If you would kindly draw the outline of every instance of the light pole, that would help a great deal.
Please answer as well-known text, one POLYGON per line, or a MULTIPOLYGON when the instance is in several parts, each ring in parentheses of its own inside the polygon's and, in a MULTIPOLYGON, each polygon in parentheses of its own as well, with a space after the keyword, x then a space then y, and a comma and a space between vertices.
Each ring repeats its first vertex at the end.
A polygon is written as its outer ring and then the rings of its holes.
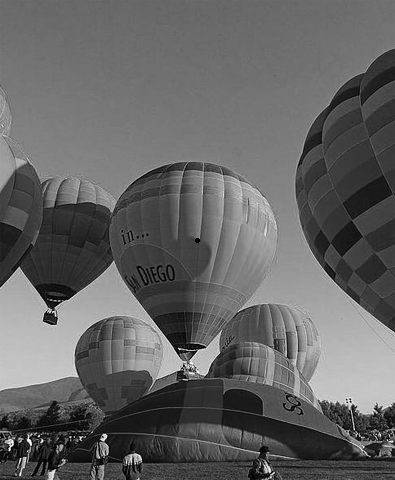
POLYGON ((346 404, 350 412, 352 424, 353 431, 356 431, 352 408, 353 403, 351 398, 346 398, 346 404))

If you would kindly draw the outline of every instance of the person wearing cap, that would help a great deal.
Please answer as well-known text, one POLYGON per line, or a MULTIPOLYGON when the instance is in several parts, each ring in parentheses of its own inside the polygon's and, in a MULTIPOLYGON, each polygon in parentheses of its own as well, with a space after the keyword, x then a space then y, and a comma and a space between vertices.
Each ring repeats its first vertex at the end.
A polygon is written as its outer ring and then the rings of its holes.
POLYGON ((122 466, 122 471, 125 476, 126 480, 140 480, 140 475, 142 472, 142 458, 140 454, 136 453, 133 441, 130 445, 129 452, 123 459, 122 466))
POLYGON ((259 451, 259 456, 254 460, 252 468, 250 469, 248 477, 251 479, 263 479, 278 480, 282 480, 281 475, 277 472, 275 472, 272 466, 269 461, 269 447, 265 445, 262 445, 259 451))
POLYGON ((45 479, 48 480, 59 480, 57 473, 58 469, 68 461, 64 457, 65 451, 64 453, 65 446, 62 441, 58 441, 54 447, 54 448, 50 454, 48 460, 48 468, 45 479))
POLYGON ((92 462, 90 472, 90 480, 104 480, 105 466, 108 462, 109 450, 109 446, 104 442, 107 438, 107 434, 103 433, 100 437, 98 442, 94 443, 91 449, 92 457, 92 462))

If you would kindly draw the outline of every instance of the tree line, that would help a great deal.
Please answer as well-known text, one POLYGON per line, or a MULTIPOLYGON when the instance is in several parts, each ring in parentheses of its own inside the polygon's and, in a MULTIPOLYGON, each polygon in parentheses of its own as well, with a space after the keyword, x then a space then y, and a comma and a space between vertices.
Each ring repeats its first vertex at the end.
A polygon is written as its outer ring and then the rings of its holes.
MULTIPOLYGON (((56 401, 52 401, 47 410, 28 409, 11 412, 2 416, 0 423, 0 427, 13 431, 21 431, 25 430, 34 431, 63 431, 72 430, 93 431, 103 420, 105 415, 95 402, 85 402, 75 405, 61 405, 56 401)), ((332 421, 347 430, 354 430, 352 423, 353 416, 356 431, 362 434, 373 430, 384 431, 391 428, 395 428, 395 402, 386 408, 376 403, 371 414, 362 414, 356 405, 351 405, 352 416, 350 412, 349 407, 339 402, 330 402, 323 399, 320 403, 324 415, 332 421)))

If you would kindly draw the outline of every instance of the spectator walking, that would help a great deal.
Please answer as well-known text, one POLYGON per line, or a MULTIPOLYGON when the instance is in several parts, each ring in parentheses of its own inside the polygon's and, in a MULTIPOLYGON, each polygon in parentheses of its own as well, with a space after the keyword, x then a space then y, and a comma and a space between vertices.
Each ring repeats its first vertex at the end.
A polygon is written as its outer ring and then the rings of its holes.
POLYGON ((52 449, 51 443, 49 438, 46 438, 46 439, 43 444, 39 447, 38 454, 38 458, 36 466, 31 476, 35 476, 38 472, 41 465, 41 471, 40 475, 42 476, 46 473, 45 472, 52 449))
POLYGON ((122 471, 125 476, 126 480, 139 480, 142 472, 142 458, 140 454, 136 453, 133 441, 130 446, 130 450, 128 454, 123 458, 122 471))
POLYGON ((18 445, 17 455, 17 459, 15 467, 15 476, 22 476, 22 473, 27 463, 28 454, 30 450, 30 444, 27 440, 28 436, 29 435, 25 434, 22 439, 20 443, 18 445))
POLYGON ((64 457, 64 450, 65 446, 63 442, 58 442, 53 449, 50 454, 48 460, 48 470, 46 476, 46 480, 59 480, 57 473, 58 469, 66 463, 66 459, 64 457))
POLYGON ((109 450, 109 446, 104 442, 107 438, 107 434, 103 433, 100 438, 99 441, 94 444, 91 449, 92 456, 92 460, 90 472, 90 480, 104 480, 105 466, 108 462, 109 450))

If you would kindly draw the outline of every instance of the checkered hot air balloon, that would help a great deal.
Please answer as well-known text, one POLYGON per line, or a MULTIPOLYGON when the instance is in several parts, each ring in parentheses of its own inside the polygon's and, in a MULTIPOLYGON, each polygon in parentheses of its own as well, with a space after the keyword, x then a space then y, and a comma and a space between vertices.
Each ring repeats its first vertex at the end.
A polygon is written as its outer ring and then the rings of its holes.
POLYGON ((316 119, 307 136, 296 174, 296 194, 301 225, 309 246, 318 261, 331 278, 352 298, 391 330, 395 331, 395 128, 395 50, 390 50, 376 59, 364 73, 351 79, 338 91, 329 105, 316 119))
POLYGON ((221 332, 219 344, 221 351, 230 345, 242 342, 257 342, 275 349, 289 359, 292 364, 297 367, 307 381, 310 380, 317 367, 321 351, 321 342, 317 328, 307 314, 296 308, 279 304, 261 304, 248 307, 237 313, 221 332))
POLYGON ((72 177, 56 177, 45 180, 42 185, 43 197, 43 220, 36 244, 26 256, 21 267, 26 276, 44 300, 49 309, 43 320, 50 324, 57 324, 57 316, 55 308, 91 283, 109 267, 113 260, 108 235, 110 216, 116 200, 104 189, 86 180, 72 177))
POLYGON ((111 413, 146 394, 154 382, 160 369, 163 357, 163 346, 158 332, 142 320, 128 316, 114 316, 102 320, 89 327, 80 338, 75 349, 75 366, 82 384, 91 397, 101 408, 106 413, 111 413))
POLYGON ((4 284, 21 263, 24 257, 35 243, 41 225, 43 204, 40 180, 34 167, 17 143, 7 136, 0 136, 0 270, 0 286, 4 284))
POLYGON ((244 177, 228 168, 204 162, 183 162, 162 166, 146 174, 131 184, 118 200, 111 219, 110 240, 115 262, 125 283, 168 339, 181 358, 189 359, 198 350, 207 347, 224 326, 254 293, 270 269, 276 251, 277 233, 276 221, 270 205, 261 192, 244 177))

